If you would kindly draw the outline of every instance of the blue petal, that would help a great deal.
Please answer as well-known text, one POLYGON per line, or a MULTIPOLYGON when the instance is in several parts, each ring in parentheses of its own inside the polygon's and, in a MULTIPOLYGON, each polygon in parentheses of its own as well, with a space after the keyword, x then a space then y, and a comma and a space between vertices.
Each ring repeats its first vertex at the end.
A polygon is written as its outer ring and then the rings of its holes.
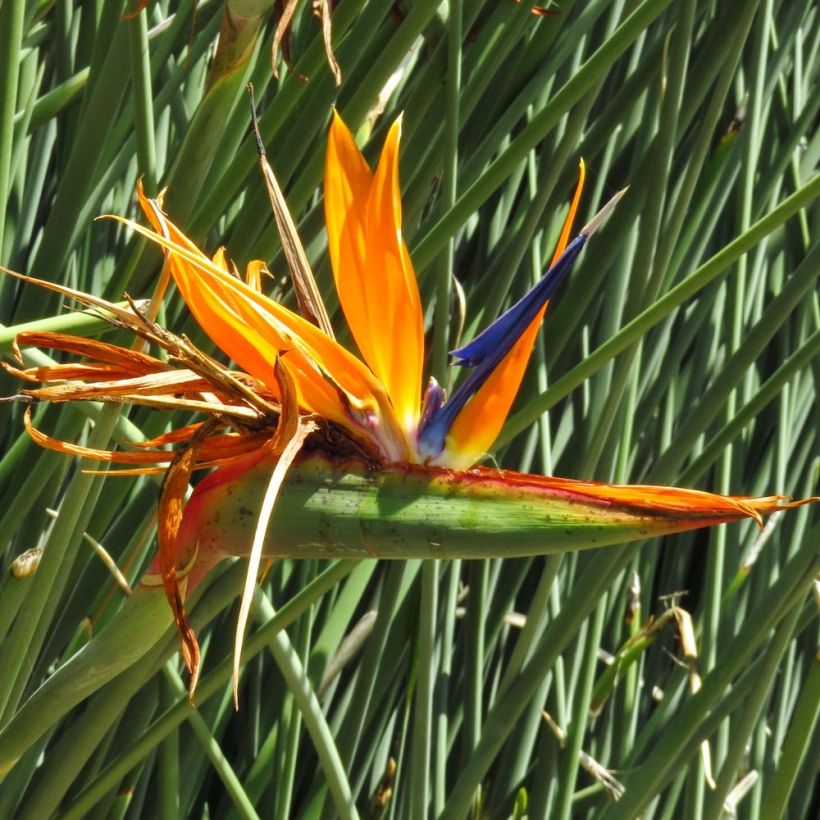
POLYGON ((435 457, 443 451, 449 430, 461 410, 507 355, 525 330, 571 269, 588 237, 582 233, 572 241, 559 259, 533 288, 514 305, 469 343, 451 352, 456 364, 474 368, 448 401, 422 421, 419 430, 419 450, 422 457, 435 457))
POLYGON ((456 365, 464 365, 472 367, 480 364, 488 355, 492 355, 500 345, 506 345, 508 351, 544 304, 550 298, 572 266, 586 240, 585 236, 579 235, 567 247, 562 255, 531 290, 469 343, 450 352, 456 365))

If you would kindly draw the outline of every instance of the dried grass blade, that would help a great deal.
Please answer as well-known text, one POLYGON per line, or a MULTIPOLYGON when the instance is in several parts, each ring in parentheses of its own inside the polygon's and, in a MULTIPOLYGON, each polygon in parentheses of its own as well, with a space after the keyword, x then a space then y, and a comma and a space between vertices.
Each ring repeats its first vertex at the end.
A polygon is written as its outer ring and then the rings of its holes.
POLYGON ((283 248, 293 280, 300 311, 303 317, 318 326, 331 338, 335 338, 329 318, 295 225, 288 208, 284 196, 267 158, 258 125, 252 85, 248 84, 252 102, 252 118, 260 165, 265 181, 283 248))
MULTIPOLYGON (((690 676, 690 689, 694 695, 701 689, 702 681, 698 667, 698 658, 694 627, 691 616, 687 611, 679 607, 674 607, 672 611, 677 622, 680 641, 690 676)), ((710 789, 714 790, 716 785, 713 777, 709 742, 705 738, 700 747, 704 776, 710 789)))
POLYGON ((238 690, 240 659, 254 591, 260 566, 263 545, 277 496, 288 469, 301 448, 307 436, 317 428, 313 421, 303 421, 299 415, 295 385, 282 360, 278 358, 276 362, 276 375, 282 397, 282 409, 276 434, 270 445, 272 451, 280 453, 263 498, 249 556, 248 566, 241 601, 235 637, 232 680, 234 703, 238 710, 238 690))
MULTIPOLYGON (((103 544, 91 536, 88 532, 83 532, 83 539, 92 549, 108 570, 117 585, 125 595, 130 596, 132 593, 132 589, 124 574, 117 565, 116 561, 103 544)), ((46 508, 46 512, 52 519, 57 519, 59 514, 57 510, 46 508)))
POLYGON ((341 85, 342 79, 341 70, 333 52, 332 41, 332 33, 331 10, 329 0, 319 0, 319 4, 322 24, 322 32, 326 55, 329 66, 334 76, 337 87, 341 85))
POLYGON ((272 64, 272 70, 274 77, 279 78, 278 67, 278 58, 280 49, 285 41, 290 25, 297 6, 298 0, 288 0, 282 12, 273 37, 271 56, 272 64))
POLYGON ((132 327, 136 318, 132 311, 124 309, 118 305, 96 296, 66 286, 18 273, 0 264, 0 271, 26 282, 40 286, 58 293, 86 306, 100 309, 103 313, 100 317, 109 321, 110 317, 104 315, 107 313, 118 319, 127 327, 132 327))

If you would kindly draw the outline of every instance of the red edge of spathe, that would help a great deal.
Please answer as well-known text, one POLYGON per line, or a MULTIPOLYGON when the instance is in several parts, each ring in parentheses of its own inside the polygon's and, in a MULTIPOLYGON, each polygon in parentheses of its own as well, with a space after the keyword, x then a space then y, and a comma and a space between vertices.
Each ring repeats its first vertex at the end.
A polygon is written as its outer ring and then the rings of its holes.
MULTIPOLYGON (((438 466, 403 463, 389 463, 378 466, 382 475, 390 473, 421 482, 441 480, 454 486, 479 485, 485 489, 494 488, 509 491, 519 490, 540 492, 570 501, 657 519, 676 518, 681 525, 690 520, 694 528, 752 517, 739 508, 716 509, 708 505, 710 493, 704 493, 704 508, 699 510, 695 503, 689 508, 683 504, 676 508, 672 506, 667 510, 657 504, 635 502, 597 497, 594 489, 599 487, 603 490, 609 486, 605 483, 519 473, 498 468, 478 467, 462 470, 438 466)), ((210 494, 241 478, 270 455, 268 451, 263 451, 242 457, 213 471, 198 484, 187 504, 180 534, 192 537, 197 510, 206 502, 210 494)), ((372 467, 362 460, 349 456, 337 457, 322 451, 307 451, 293 466, 310 461, 319 469, 327 470, 329 475, 351 472, 367 475, 372 467)), ((770 509, 758 510, 764 514, 777 511, 774 500, 770 509)), ((670 493, 680 489, 669 487, 670 493)), ((715 494, 716 501, 723 497, 715 494)), ((737 501, 747 500, 738 496, 737 501)))

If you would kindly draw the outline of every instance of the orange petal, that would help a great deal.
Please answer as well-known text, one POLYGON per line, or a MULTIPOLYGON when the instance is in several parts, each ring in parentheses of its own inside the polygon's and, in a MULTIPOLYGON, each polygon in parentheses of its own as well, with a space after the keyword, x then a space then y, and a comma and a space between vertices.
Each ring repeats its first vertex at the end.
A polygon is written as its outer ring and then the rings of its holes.
MULTIPOLYGON (((199 323, 218 346, 244 369, 275 390, 274 361, 280 352, 288 352, 288 367, 294 379, 302 408, 361 432, 351 418, 347 404, 369 419, 376 419, 384 438, 395 439, 398 433, 387 396, 382 386, 360 361, 314 325, 250 287, 209 259, 162 214, 154 203, 140 195, 140 201, 151 221, 161 232, 152 231, 128 220, 113 217, 170 251, 171 272, 183 297, 199 323), (339 396, 339 390, 344 391, 346 402, 339 396)), ((391 452, 392 457, 399 458, 401 453, 391 452)))
MULTIPOLYGON (((447 444, 441 460, 449 466, 464 468, 472 464, 489 450, 503 426, 522 381, 535 342, 535 338, 547 309, 548 303, 531 322, 509 353, 456 418, 447 437, 447 444)), ((568 214, 565 220, 550 266, 556 262, 566 248, 578 208, 585 178, 585 165, 582 159, 579 164, 579 177, 568 214)))
POLYGON ((253 260, 247 264, 246 268, 245 281, 251 289, 261 292, 262 288, 262 278, 263 274, 269 274, 266 264, 260 260, 253 260))
POLYGON ((550 263, 550 267, 555 264, 563 253, 567 246, 579 205, 585 180, 585 164, 582 158, 579 162, 579 175, 578 180, 569 211, 564 223, 560 236, 550 263))
POLYGON ((423 320, 416 277, 401 234, 402 216, 398 167, 401 121, 397 120, 390 129, 370 191, 367 214, 366 269, 369 273, 369 294, 372 307, 371 332, 378 354, 378 366, 373 370, 387 389, 401 424, 409 431, 415 431, 420 414, 420 397, 424 351, 423 320))
POLYGON ((339 117, 335 115, 328 146, 325 186, 325 204, 330 255, 341 304, 352 333, 366 362, 387 390, 400 424, 409 435, 418 423, 423 362, 423 320, 420 297, 412 264, 401 234, 402 218, 398 165, 401 123, 398 119, 389 131, 376 173, 372 177, 351 135, 339 117))
POLYGON ((340 303, 354 338, 366 362, 374 362, 374 352, 372 348, 367 297, 368 292, 365 274, 366 205, 372 181, 372 173, 356 145, 352 135, 338 114, 334 111, 327 147, 324 187, 324 202, 330 260, 340 303))

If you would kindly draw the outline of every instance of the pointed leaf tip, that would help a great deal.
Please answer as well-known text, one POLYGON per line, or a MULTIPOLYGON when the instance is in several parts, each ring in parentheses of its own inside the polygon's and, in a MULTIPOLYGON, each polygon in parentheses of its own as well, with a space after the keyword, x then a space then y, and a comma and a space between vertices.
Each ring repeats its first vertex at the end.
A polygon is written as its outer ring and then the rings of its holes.
POLYGON ((594 234, 609 216, 622 198, 629 189, 629 185, 615 194, 598 212, 587 224, 580 232, 582 236, 588 238, 594 234))

